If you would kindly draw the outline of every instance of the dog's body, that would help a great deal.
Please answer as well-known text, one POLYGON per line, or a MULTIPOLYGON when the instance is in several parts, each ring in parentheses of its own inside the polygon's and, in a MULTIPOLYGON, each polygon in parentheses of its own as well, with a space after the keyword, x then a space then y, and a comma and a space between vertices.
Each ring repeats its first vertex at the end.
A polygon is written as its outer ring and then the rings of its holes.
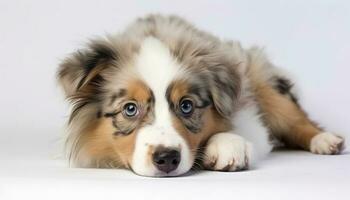
POLYGON ((243 49, 239 43, 222 41, 207 33, 198 30, 182 19, 172 16, 168 17, 153 15, 139 20, 133 24, 123 33, 102 39, 92 41, 87 49, 74 53, 61 64, 58 74, 58 78, 67 96, 73 102, 73 108, 69 122, 69 134, 67 142, 70 160, 77 166, 86 167, 109 167, 128 168, 141 175, 150 176, 175 176, 183 174, 198 164, 210 170, 233 171, 245 169, 253 162, 271 151, 273 139, 280 141, 288 147, 299 148, 320 154, 337 154, 341 152, 344 140, 340 137, 324 131, 309 119, 298 103, 292 82, 282 71, 274 66, 258 48, 243 49))

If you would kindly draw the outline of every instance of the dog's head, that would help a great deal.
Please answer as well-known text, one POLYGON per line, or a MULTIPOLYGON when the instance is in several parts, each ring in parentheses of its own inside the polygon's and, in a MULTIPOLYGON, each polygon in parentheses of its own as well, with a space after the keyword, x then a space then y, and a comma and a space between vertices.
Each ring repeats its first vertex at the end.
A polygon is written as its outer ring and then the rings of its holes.
POLYGON ((122 167, 131 169, 138 174, 148 176, 176 176, 184 173, 192 168, 202 146, 210 136, 218 132, 228 130, 231 126, 229 118, 234 111, 235 100, 239 94, 240 80, 235 68, 237 61, 227 52, 229 48, 210 35, 198 31, 183 21, 173 17, 167 18, 152 16, 137 22, 124 33, 112 37, 91 41, 87 48, 77 52, 68 57, 61 65, 58 72, 58 79, 64 90, 66 95, 73 105, 69 123, 70 132, 67 141, 70 159, 79 166, 86 167, 122 167))

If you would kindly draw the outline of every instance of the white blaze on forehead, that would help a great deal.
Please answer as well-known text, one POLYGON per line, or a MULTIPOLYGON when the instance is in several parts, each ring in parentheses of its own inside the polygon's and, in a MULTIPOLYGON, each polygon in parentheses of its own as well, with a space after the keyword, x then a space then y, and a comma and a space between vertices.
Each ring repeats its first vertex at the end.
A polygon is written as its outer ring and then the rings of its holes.
POLYGON ((152 91, 155 97, 157 105, 155 108, 156 116, 163 117, 168 117, 163 115, 167 114, 164 109, 169 107, 165 96, 166 90, 170 83, 181 70, 179 65, 176 63, 169 50, 161 41, 152 37, 147 37, 144 41, 141 47, 139 56, 136 62, 136 67, 138 72, 141 77, 152 91))
POLYGON ((154 147, 161 145, 167 147, 181 147, 181 160, 177 169, 169 175, 178 175, 186 172, 191 168, 193 160, 191 157, 189 148, 186 142, 174 128, 171 121, 171 115, 166 97, 166 92, 167 88, 172 81, 183 72, 180 65, 175 60, 172 56, 169 50, 162 42, 157 39, 152 37, 148 37, 143 42, 140 49, 138 57, 136 59, 135 65, 138 75, 153 92, 155 99, 155 105, 154 109, 155 115, 155 119, 152 124, 142 128, 138 131, 136 139, 135 148, 133 156, 132 167, 135 172, 141 175, 152 176, 162 175, 149 160, 148 153, 150 144, 154 147))
POLYGON ((150 87, 155 88, 159 88, 166 89, 167 86, 174 77, 175 73, 179 71, 179 67, 170 53, 169 49, 159 40, 152 37, 147 37, 144 41, 140 49, 139 55, 136 63, 136 67, 138 71, 144 80, 148 83, 150 87))

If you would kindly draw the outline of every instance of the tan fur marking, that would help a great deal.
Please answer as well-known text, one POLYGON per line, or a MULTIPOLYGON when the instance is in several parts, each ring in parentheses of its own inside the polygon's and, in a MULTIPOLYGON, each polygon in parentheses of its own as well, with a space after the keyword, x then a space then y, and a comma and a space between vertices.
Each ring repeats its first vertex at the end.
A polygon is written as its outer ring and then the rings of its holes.
POLYGON ((184 139, 185 139, 193 152, 202 145, 206 143, 209 138, 213 135, 220 132, 224 132, 230 130, 230 125, 223 120, 216 112, 213 108, 209 108, 211 109, 207 109, 203 115, 204 125, 201 132, 195 134, 190 132, 185 128, 181 122, 181 121, 174 117, 173 122, 174 122, 174 126, 184 139))
POLYGON ((186 95, 188 91, 188 85, 185 81, 179 80, 173 82, 172 90, 170 96, 171 101, 174 103, 176 103, 180 101, 182 97, 186 95))
POLYGON ((142 81, 138 80, 133 80, 135 81, 130 81, 127 88, 127 95, 130 99, 134 99, 138 102, 146 103, 147 101, 150 97, 151 96, 150 91, 148 88, 142 81))
POLYGON ((309 120, 306 114, 295 104, 291 100, 284 96, 280 94, 270 86, 266 84, 260 84, 256 89, 256 95, 263 113, 263 118, 265 122, 268 126, 273 134, 284 141, 288 146, 293 147, 299 147, 304 149, 309 150, 310 142, 313 137, 321 132, 321 130, 309 120))
POLYGON ((105 118, 101 118, 96 122, 92 125, 89 128, 84 134, 82 141, 85 142, 82 150, 97 162, 101 160, 105 162, 105 164, 101 163, 95 167, 108 167, 104 165, 110 165, 113 167, 123 168, 127 168, 131 160, 135 142, 135 134, 131 133, 130 135, 124 136, 114 136, 113 133, 115 129, 109 119, 105 118))

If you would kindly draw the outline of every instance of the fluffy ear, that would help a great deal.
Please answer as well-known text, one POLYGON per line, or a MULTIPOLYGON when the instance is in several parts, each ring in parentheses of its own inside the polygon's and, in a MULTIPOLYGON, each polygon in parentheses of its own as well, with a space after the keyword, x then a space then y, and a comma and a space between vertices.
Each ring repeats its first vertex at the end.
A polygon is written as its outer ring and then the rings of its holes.
POLYGON ((235 103, 238 98, 240 91, 241 81, 239 76, 234 70, 224 66, 218 65, 210 69, 211 72, 212 82, 210 85, 210 91, 213 104, 219 114, 226 118, 230 117, 234 111, 234 107, 235 103))
POLYGON ((117 52, 107 41, 103 40, 96 40, 90 42, 86 49, 80 50, 72 54, 63 61, 60 65, 57 74, 57 78, 59 83, 62 87, 65 93, 66 97, 70 97, 74 95, 78 92, 85 89, 89 86, 99 86, 101 81, 104 81, 100 74, 104 69, 108 67, 108 64, 117 59, 117 52))

